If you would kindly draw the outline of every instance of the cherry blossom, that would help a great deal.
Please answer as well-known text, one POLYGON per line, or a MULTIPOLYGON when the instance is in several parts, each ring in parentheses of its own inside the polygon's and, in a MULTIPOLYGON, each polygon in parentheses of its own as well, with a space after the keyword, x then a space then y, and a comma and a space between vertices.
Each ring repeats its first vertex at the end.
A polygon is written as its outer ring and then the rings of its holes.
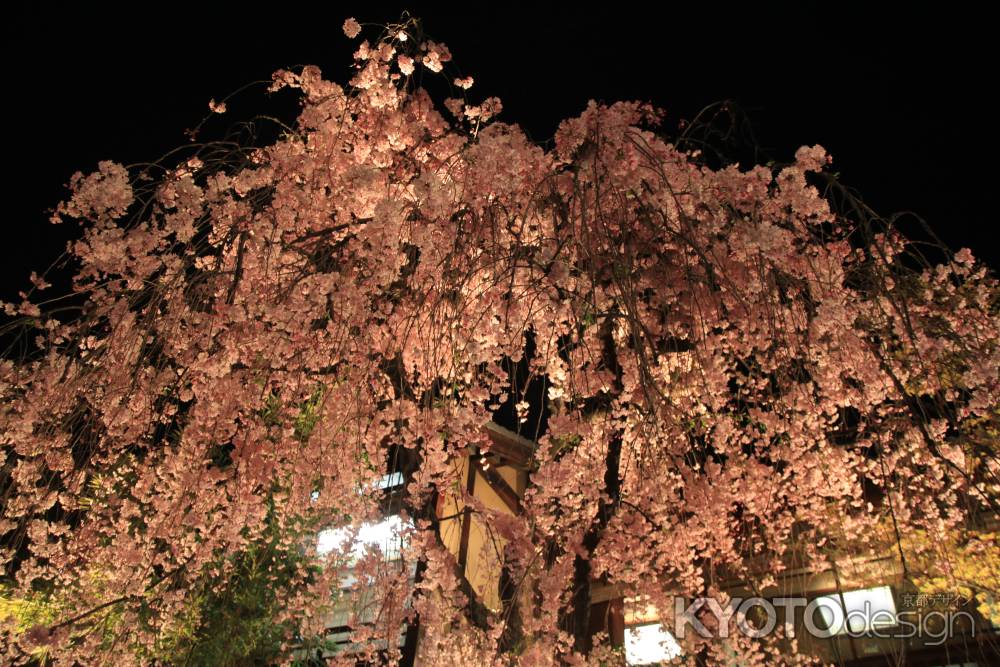
MULTIPOLYGON (((71 290, 80 315, 68 322, 34 291, 4 309, 30 332, 32 352, 0 363, 1 561, 21 600, 48 590, 51 615, 29 630, 3 625, 3 645, 21 661, 40 646, 59 662, 143 664, 159 659, 192 609, 185 591, 217 588, 271 525, 281 528, 281 546, 310 558, 280 595, 276 621, 301 624, 283 640, 288 658, 299 640, 322 634, 322 615, 353 560, 356 604, 377 606, 381 624, 352 621, 353 642, 371 655, 402 623, 420 621, 423 664, 603 664, 610 650, 588 634, 589 590, 600 583, 664 610, 674 594, 702 595, 734 577, 766 588, 781 571, 827 562, 833 553, 877 552, 937 568, 943 558, 926 535, 960 535, 974 517, 998 508, 997 430, 1000 366, 998 283, 967 249, 934 265, 918 262, 911 243, 882 219, 854 220, 831 206, 818 187, 839 188, 822 146, 802 147, 786 165, 712 168, 688 147, 661 135, 658 110, 642 103, 591 104, 561 125, 550 148, 535 145, 517 125, 498 121, 500 99, 435 101, 411 79, 416 63, 443 73, 452 57, 444 44, 418 41, 409 23, 357 48, 352 80, 335 84, 314 67, 274 73, 272 90, 293 89, 303 104, 296 123, 269 145, 201 151, 156 173, 102 161, 91 175, 76 174, 52 222, 77 221, 82 231, 69 250, 78 267, 71 290), (536 444, 517 514, 464 501, 498 546, 482 561, 519 586, 494 606, 468 580, 438 530, 446 497, 465 487, 461 461, 491 460, 484 428, 507 405, 536 444), (311 536, 324 525, 356 534, 385 511, 378 479, 391 471, 406 475, 398 510, 407 534, 394 571, 376 550, 359 557, 350 538, 320 555, 311 536), (545 385, 540 399, 524 398, 523 373, 545 385)), ((686 642, 684 659, 729 660, 734 652, 751 665, 798 659, 796 643, 741 638, 729 646, 686 642)), ((348 18, 342 31, 354 39, 362 26, 348 18)), ((447 78, 467 90, 473 77, 447 78)))

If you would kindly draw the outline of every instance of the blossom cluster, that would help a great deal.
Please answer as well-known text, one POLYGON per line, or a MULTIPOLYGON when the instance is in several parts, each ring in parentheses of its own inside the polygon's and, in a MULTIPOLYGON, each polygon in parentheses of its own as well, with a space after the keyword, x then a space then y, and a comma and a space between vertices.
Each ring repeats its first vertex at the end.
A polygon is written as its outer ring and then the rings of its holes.
MULTIPOLYGON (((500 100, 451 100, 449 117, 410 78, 418 66, 440 73, 452 58, 447 46, 411 39, 402 28, 355 52, 355 76, 346 87, 324 79, 317 67, 275 73, 273 87, 299 90, 303 105, 294 132, 224 163, 197 160, 171 170, 152 187, 110 161, 88 176, 76 175, 56 217, 81 221, 84 236, 71 247, 80 267, 72 289, 86 304, 80 319, 66 323, 38 308, 11 307, 38 331, 38 353, 0 364, 3 565, 21 590, 69 590, 54 622, 25 635, 6 628, 9 645, 41 645, 66 665, 123 646, 118 662, 152 656, 187 608, 184 586, 227 567, 224 557, 252 545, 269 515, 286 522, 377 518, 382 499, 371 487, 396 452, 411 452, 404 512, 417 522, 401 557, 422 567, 421 581, 371 574, 397 626, 400 595, 410 595, 424 635, 418 648, 429 664, 494 664, 510 636, 504 609, 480 609, 436 535, 436 499, 464 483, 454 462, 488 445, 482 427, 517 388, 510 367, 522 361, 546 383, 547 427, 539 439, 520 516, 476 510, 504 545, 496 560, 520 586, 520 665, 587 662, 565 621, 581 559, 593 577, 652 603, 675 594, 702 594, 727 575, 765 584, 805 549, 818 561, 829 548, 885 549, 892 539, 961 526, 971 508, 997 506, 997 443, 979 435, 998 421, 1000 357, 997 285, 966 250, 937 267, 912 267, 905 240, 890 229, 871 237, 833 211, 814 185, 830 159, 820 146, 801 148, 787 166, 713 169, 655 132, 658 111, 639 103, 596 104, 561 124, 550 151, 532 143, 518 126, 499 121, 500 100)), ((728 649, 764 665, 778 648, 748 640, 728 649)), ((339 577, 332 574, 308 583, 317 595, 329 594, 339 577)), ((286 618, 297 617, 314 597, 289 597, 286 618)), ((358 625, 356 641, 375 643, 378 631, 358 625)), ((351 18, 342 27, 354 39, 363 29, 351 18)))

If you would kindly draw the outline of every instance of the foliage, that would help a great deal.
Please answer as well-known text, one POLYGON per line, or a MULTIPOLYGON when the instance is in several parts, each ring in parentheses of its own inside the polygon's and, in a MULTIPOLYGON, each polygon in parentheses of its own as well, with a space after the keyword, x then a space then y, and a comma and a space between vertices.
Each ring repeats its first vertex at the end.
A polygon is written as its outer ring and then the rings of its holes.
POLYGON ((995 626, 1000 626, 1000 534, 984 530, 974 531, 953 531, 929 540, 926 535, 921 535, 921 546, 931 546, 930 554, 926 548, 915 548, 918 558, 914 565, 919 574, 914 581, 917 589, 921 594, 959 596, 959 601, 973 601, 980 614, 995 626))
MULTIPOLYGON (((83 237, 70 248, 79 265, 72 287, 79 317, 59 319, 38 275, 34 292, 4 309, 37 343, 36 354, 0 362, 3 563, 16 600, 31 600, 30 590, 76 587, 72 602, 34 631, 8 624, 5 637, 16 659, 41 646, 57 661, 101 661, 111 650, 120 665, 175 651, 222 661, 221 629, 239 617, 242 654, 262 659, 292 656, 291 628, 305 640, 323 634, 313 602, 329 597, 345 572, 350 540, 323 561, 308 547, 297 560, 299 531, 347 516, 354 527, 382 515, 384 497, 374 482, 389 465, 408 475, 401 511, 414 521, 402 561, 421 564, 415 581, 377 568, 374 557, 353 564, 376 622, 351 622, 357 648, 374 652, 406 619, 420 618, 420 656, 428 664, 597 664, 615 654, 588 635, 590 586, 597 580, 668 610, 672 594, 703 595, 735 576, 763 589, 784 569, 824 560, 820 545, 850 541, 852 549, 883 549, 886 524, 902 560, 907 549, 928 553, 912 536, 964 530, 975 517, 996 512, 1000 493, 995 422, 1000 391, 998 284, 966 249, 931 265, 894 227, 853 200, 827 170, 830 159, 820 146, 800 148, 789 165, 711 167, 697 151, 656 134, 661 112, 641 103, 596 104, 562 123, 549 150, 531 143, 517 126, 496 121, 498 99, 470 100, 472 78, 457 79, 441 113, 420 82, 449 68, 451 53, 408 20, 359 45, 347 88, 323 79, 317 67, 275 72, 272 90, 293 89, 302 97, 302 113, 277 141, 263 146, 194 143, 180 164, 132 169, 104 161, 93 175, 78 174, 52 222, 80 221, 83 237), (464 576, 438 533, 438 501, 448 489, 464 487, 455 461, 490 445, 482 426, 508 405, 522 421, 540 413, 530 484, 517 517, 475 508, 496 542, 502 574, 517 585, 501 609, 489 609, 464 576), (515 366, 544 386, 544 407, 525 402, 515 366), (78 583, 99 571, 104 585, 85 591, 78 583)), ((718 646, 687 640, 687 660, 739 655, 748 665, 798 657, 795 646, 765 637, 718 646)))

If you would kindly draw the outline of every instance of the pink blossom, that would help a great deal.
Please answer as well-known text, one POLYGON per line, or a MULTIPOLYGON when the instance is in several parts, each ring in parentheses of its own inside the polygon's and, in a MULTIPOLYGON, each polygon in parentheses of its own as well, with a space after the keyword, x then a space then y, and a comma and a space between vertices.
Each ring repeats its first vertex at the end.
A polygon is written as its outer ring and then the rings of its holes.
POLYGON ((397 58, 397 62, 401 73, 407 76, 412 75, 414 71, 414 62, 411 57, 404 55, 399 55, 397 58))
MULTIPOLYGON (((94 174, 75 174, 54 219, 78 219, 80 235, 69 248, 72 298, 1 304, 36 346, 25 357, 0 360, 0 462, 5 474, 0 533, 21 531, 20 548, 0 552, 17 596, 33 595, 41 583, 56 591, 62 631, 2 627, 0 644, 45 647, 55 664, 143 663, 190 621, 193 591, 225 593, 232 568, 276 526, 289 531, 276 546, 307 558, 288 586, 275 586, 273 622, 322 639, 326 603, 351 604, 350 641, 371 660, 419 613, 421 664, 594 664, 622 659, 606 643, 585 651, 576 619, 594 582, 649 610, 672 611, 674 594, 727 596, 734 577, 751 589, 782 582, 781 573, 853 554, 878 554, 893 566, 904 535, 910 563, 932 560, 934 546, 914 536, 955 534, 996 504, 996 457, 984 456, 1000 399, 998 284, 965 250, 931 269, 907 259, 909 241, 890 227, 877 236, 831 207, 806 174, 830 164, 822 147, 802 147, 790 165, 716 168, 649 129, 659 114, 645 103, 595 103, 559 125, 553 146, 534 143, 516 123, 496 122, 500 99, 436 101, 410 79, 418 62, 437 73, 452 56, 441 44, 406 45, 396 24, 376 44, 359 44, 349 79, 335 84, 315 66, 274 73, 272 89, 290 88, 302 100, 298 121, 273 142, 218 158, 211 151, 189 152, 135 187, 125 166, 102 161, 94 174), (347 538, 322 558, 310 532, 315 525, 358 537, 383 517, 387 468, 399 462, 407 475, 392 491, 401 560, 388 564, 374 548, 355 555, 347 538), (462 555, 459 541, 464 521, 476 538, 462 555), (514 579, 519 592, 501 601, 499 582, 514 579), (512 610, 518 611, 520 638, 507 637, 512 610)), ((794 645, 742 638, 687 646, 688 655, 761 664, 808 662, 794 645)), ((361 25, 348 18, 343 29, 353 39, 361 25)))
POLYGON ((344 22, 342 28, 344 33, 348 38, 353 39, 359 35, 361 31, 361 26, 354 17, 349 17, 344 22))

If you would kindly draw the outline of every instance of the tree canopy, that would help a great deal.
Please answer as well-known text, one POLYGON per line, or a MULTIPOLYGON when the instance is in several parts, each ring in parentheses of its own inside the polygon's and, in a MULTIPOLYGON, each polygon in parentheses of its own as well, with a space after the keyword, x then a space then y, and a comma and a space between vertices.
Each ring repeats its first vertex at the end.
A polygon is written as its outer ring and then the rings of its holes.
MULTIPOLYGON (((13 659, 184 663, 206 636, 227 632, 219 595, 263 588, 240 616, 272 651, 253 659, 284 661, 322 634, 323 611, 350 567, 382 608, 378 624, 353 628, 361 652, 408 619, 421 621, 420 656, 430 664, 598 664, 612 653, 587 633, 591 582, 602 581, 665 610, 675 594, 703 595, 735 577, 763 590, 792 563, 826 563, 835 552, 891 551, 914 582, 962 578, 955 542, 988 570, 977 575, 984 604, 997 599, 996 537, 968 532, 980 517, 997 511, 1000 347, 997 282, 968 250, 927 255, 840 185, 822 146, 803 146, 787 164, 746 167, 706 158, 693 136, 658 134, 661 111, 643 103, 597 104, 561 124, 550 147, 534 144, 516 125, 498 121, 500 100, 476 97, 473 77, 451 77, 450 52, 406 20, 359 44, 346 87, 325 79, 315 67, 275 72, 271 90, 297 90, 302 113, 271 143, 193 140, 178 162, 129 168, 103 161, 95 173, 76 175, 52 222, 81 225, 71 294, 48 299, 46 277, 33 275, 36 290, 4 308, 33 351, 0 361, 0 537, 9 608, 2 642, 13 659), (506 410, 538 441, 519 515, 474 509, 503 545, 498 555, 513 591, 496 610, 479 600, 437 533, 439 498, 464 484, 454 462, 492 447, 482 427, 506 410), (403 562, 417 567, 386 570, 376 552, 354 562, 350 539, 320 556, 311 535, 329 524, 360 526, 384 514, 382 474, 402 472, 403 562), (426 89, 440 77, 452 93, 440 106, 426 89), (524 377, 542 388, 537 401, 525 397, 524 377)), ((719 643, 691 637, 685 659, 740 655, 750 664, 811 659, 776 636, 719 643)), ((361 26, 348 19, 343 32, 360 41, 361 26)))

